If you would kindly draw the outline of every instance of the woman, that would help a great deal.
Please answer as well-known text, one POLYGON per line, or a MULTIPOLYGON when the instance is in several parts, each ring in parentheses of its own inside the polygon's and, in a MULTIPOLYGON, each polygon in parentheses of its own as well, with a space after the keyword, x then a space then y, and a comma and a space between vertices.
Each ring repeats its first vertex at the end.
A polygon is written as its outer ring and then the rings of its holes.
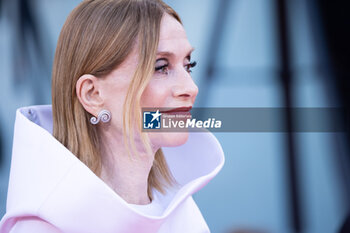
POLYGON ((198 90, 191 78, 191 69, 196 64, 190 60, 193 49, 188 41, 180 19, 176 12, 160 0, 85 0, 70 14, 60 34, 56 51, 52 77, 52 106, 35 106, 22 108, 17 111, 13 152, 6 214, 1 221, 0 232, 107 232, 210 232, 191 195, 202 187, 219 172, 224 162, 223 152, 215 137, 209 133, 146 133, 141 130, 141 107, 167 108, 173 113, 190 110, 195 100, 198 90))

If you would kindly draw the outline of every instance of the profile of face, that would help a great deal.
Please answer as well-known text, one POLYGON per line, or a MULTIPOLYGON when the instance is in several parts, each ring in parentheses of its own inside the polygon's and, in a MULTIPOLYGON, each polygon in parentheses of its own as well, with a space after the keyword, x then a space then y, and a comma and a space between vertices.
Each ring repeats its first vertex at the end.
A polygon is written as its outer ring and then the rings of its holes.
MULTIPOLYGON (((195 101, 198 92, 198 88, 193 81, 190 74, 193 63, 191 63, 191 53, 193 49, 188 40, 183 26, 175 19, 171 16, 165 13, 162 19, 160 27, 160 35, 155 67, 155 71, 153 77, 143 93, 141 99, 141 107, 167 108, 192 107, 195 101)), ((94 83, 98 89, 98 95, 103 104, 103 108, 107 109, 112 113, 112 118, 109 126, 103 129, 109 133, 111 137, 120 137, 122 132, 123 106, 129 85, 138 64, 138 57, 137 48, 134 49, 124 62, 109 74, 105 77, 96 79, 94 83)), ((176 132, 158 133, 148 133, 152 146, 156 148, 178 146, 186 142, 188 138, 188 133, 184 132, 176 132)))
MULTIPOLYGON (((162 19, 161 23, 159 43, 158 48, 155 67, 155 73, 153 78, 150 82, 142 96, 141 103, 143 107, 156 107, 165 108, 192 107, 195 101, 198 92, 198 88, 193 81, 191 75, 191 70, 192 66, 191 59, 191 54, 193 49, 188 40, 184 28, 179 22, 169 15, 165 14, 162 19)), ((159 147, 166 146, 177 146, 186 142, 188 137, 188 132, 174 132, 166 133, 148 133, 152 143, 159 147)))

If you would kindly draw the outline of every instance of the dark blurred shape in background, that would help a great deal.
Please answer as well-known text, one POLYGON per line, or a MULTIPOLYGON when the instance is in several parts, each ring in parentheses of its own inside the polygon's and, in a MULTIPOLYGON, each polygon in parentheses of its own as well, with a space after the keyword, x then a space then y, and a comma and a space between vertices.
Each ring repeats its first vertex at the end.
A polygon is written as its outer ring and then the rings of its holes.
MULTIPOLYGON (((345 189, 347 200, 347 205, 349 209, 350 185, 350 130, 349 126, 350 100, 350 13, 350 6, 349 1, 335 0, 336 1, 318 0, 313 0, 312 2, 318 10, 317 17, 312 18, 316 23, 319 22, 319 27, 323 40, 319 40, 319 48, 324 50, 323 65, 325 65, 328 71, 328 81, 331 89, 330 89, 336 101, 344 110, 340 120, 344 120, 347 124, 345 136, 346 148, 343 149, 347 152, 338 154, 339 167, 343 177, 343 182, 345 189)), ((344 222, 341 232, 350 232, 349 223, 349 214, 344 222)))

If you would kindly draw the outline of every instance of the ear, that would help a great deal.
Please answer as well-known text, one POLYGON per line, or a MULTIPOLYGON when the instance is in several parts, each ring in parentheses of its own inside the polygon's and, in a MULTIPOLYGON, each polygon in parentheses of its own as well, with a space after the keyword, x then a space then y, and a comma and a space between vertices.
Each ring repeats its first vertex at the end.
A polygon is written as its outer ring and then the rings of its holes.
POLYGON ((103 104, 103 101, 100 95, 99 87, 98 82, 98 78, 94 76, 89 74, 85 74, 79 78, 76 84, 76 93, 79 100, 82 105, 86 111, 95 116, 97 116, 98 112, 101 108, 103 104))

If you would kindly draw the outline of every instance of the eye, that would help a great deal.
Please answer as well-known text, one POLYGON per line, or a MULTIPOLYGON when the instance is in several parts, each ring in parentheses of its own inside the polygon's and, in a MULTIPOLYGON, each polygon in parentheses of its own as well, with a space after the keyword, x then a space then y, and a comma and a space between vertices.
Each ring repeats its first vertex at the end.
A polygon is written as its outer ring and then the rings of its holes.
POLYGON ((169 72, 169 65, 168 60, 164 58, 161 58, 156 61, 155 72, 163 74, 166 74, 166 76, 169 72))
POLYGON ((195 61, 190 63, 186 65, 185 64, 186 71, 190 73, 192 72, 192 68, 194 68, 197 64, 197 62, 195 61))
POLYGON ((155 67, 155 72, 163 73, 164 74, 168 74, 169 70, 168 66, 170 65, 167 64, 165 65, 155 67))

